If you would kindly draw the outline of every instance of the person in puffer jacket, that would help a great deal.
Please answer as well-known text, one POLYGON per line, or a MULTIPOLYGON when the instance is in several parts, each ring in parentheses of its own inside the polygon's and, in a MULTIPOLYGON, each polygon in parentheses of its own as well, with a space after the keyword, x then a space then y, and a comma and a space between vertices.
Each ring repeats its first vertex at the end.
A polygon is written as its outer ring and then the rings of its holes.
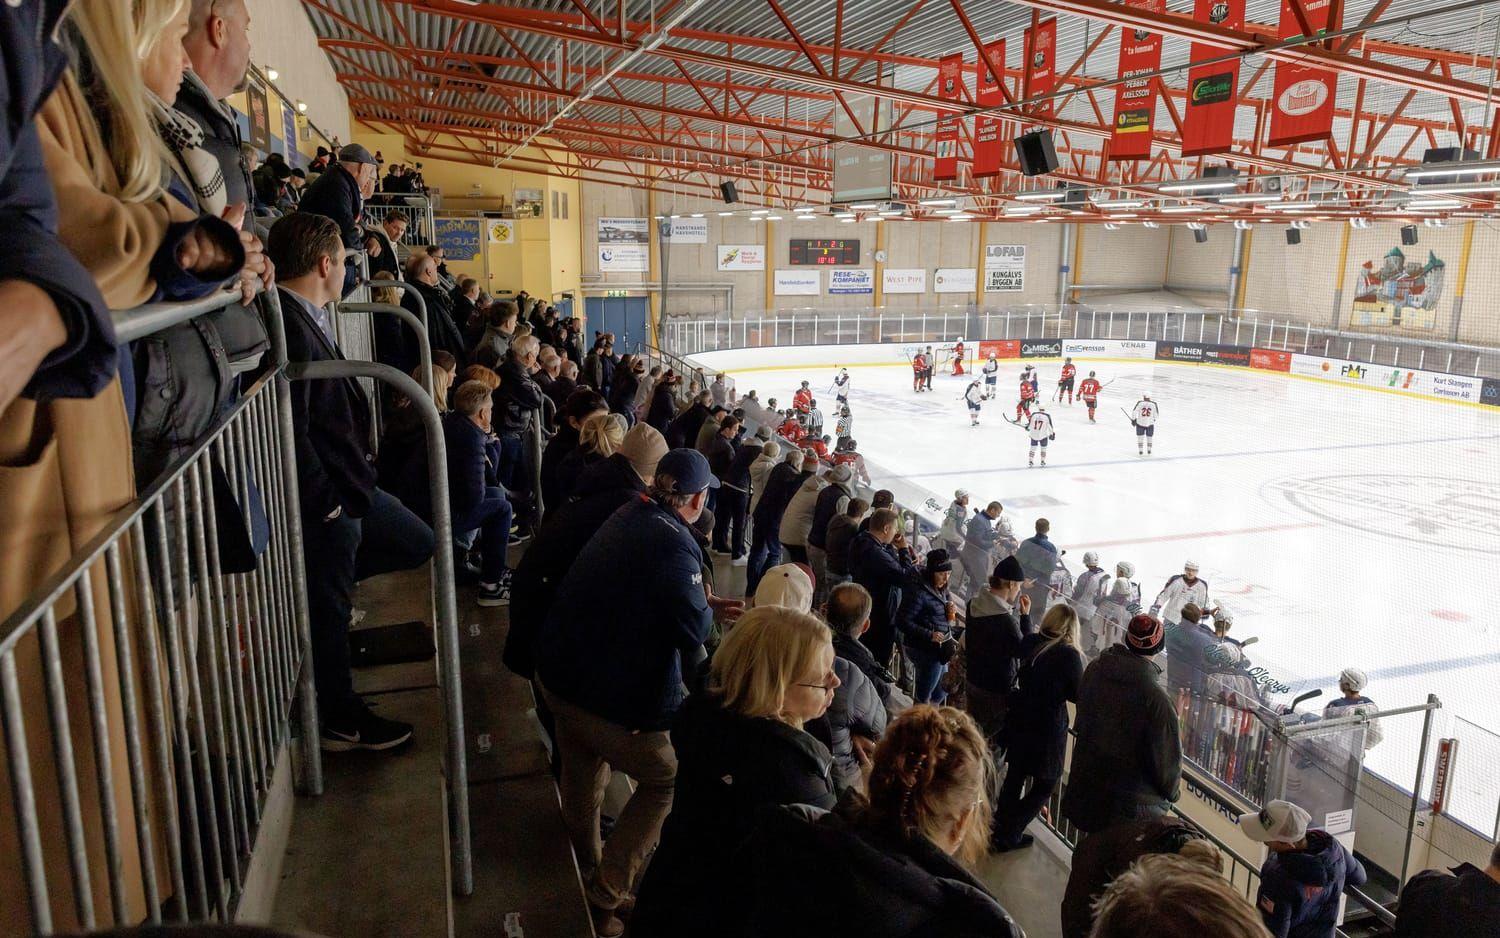
POLYGON ((1361 886, 1368 879, 1363 865, 1327 831, 1308 828, 1312 816, 1297 805, 1275 799, 1258 812, 1246 814, 1239 818, 1240 829, 1252 840, 1265 844, 1271 852, 1263 865, 1256 903, 1269 932, 1276 938, 1334 938, 1337 932, 1340 900, 1346 886, 1361 886))
MULTIPOLYGON (((779 539, 793 562, 809 564, 807 544, 819 495, 826 484, 825 479, 817 473, 818 464, 815 459, 812 464, 814 468, 813 474, 808 476, 793 495, 782 515, 779 539)), ((808 465, 804 459, 804 470, 808 465)))
POLYGON ((835 786, 839 793, 859 785, 862 765, 868 762, 868 755, 884 733, 890 715, 885 702, 894 688, 887 682, 883 689, 864 669, 877 668, 866 649, 858 643, 858 637, 868 628, 871 602, 868 592, 854 583, 842 586, 837 601, 830 602, 826 619, 835 636, 835 671, 841 683, 824 718, 829 730, 835 786), (858 661, 848 658, 851 648, 858 661))

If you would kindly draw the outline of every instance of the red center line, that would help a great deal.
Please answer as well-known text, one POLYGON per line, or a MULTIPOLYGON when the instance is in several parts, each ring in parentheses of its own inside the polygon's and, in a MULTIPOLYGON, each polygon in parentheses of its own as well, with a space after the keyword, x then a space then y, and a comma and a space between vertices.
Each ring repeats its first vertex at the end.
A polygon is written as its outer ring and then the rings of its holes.
POLYGON ((1231 530, 1225 530, 1163 535, 1141 538, 1086 543, 1073 545, 1074 549, 1096 548, 1193 539, 1264 533, 1318 527, 1322 526, 1322 522, 1304 522, 1231 530))

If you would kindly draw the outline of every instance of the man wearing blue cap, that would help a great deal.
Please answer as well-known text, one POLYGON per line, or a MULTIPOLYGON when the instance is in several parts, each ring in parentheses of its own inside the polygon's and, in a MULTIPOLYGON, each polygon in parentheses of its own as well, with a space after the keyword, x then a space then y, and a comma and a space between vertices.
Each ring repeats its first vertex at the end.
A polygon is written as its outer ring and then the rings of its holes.
POLYGON ((655 843, 671 806, 677 763, 667 730, 686 695, 681 661, 705 642, 716 610, 733 617, 743 603, 714 597, 704 584, 702 551, 688 527, 702 516, 710 489, 719 486, 704 455, 692 449, 673 449, 660 459, 647 493, 624 504, 588 542, 559 586, 538 643, 537 672, 545 700, 554 713, 562 767, 561 806, 579 863, 586 868, 588 897, 598 936, 620 935, 624 927, 616 911, 629 903, 632 886, 655 843), (607 843, 600 845, 599 810, 607 778, 604 766, 631 776, 638 783, 607 843))

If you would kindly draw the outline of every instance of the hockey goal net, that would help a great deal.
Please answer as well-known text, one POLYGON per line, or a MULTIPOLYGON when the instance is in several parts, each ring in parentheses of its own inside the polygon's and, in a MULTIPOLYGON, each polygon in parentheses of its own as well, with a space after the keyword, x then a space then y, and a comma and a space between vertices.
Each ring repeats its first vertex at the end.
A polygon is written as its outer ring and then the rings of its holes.
MULTIPOLYGON (((939 373, 948 374, 955 373, 954 365, 960 358, 958 352, 960 343, 949 343, 934 347, 934 353, 937 360, 936 367, 939 373)), ((977 362, 978 342, 962 342, 962 353, 961 360, 964 374, 970 374, 974 372, 977 362)))

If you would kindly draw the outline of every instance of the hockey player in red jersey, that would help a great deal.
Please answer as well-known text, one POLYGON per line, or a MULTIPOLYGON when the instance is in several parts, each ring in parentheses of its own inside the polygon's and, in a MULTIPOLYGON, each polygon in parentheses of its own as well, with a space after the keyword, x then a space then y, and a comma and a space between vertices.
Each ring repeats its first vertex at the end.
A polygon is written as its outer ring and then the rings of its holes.
POLYGON ((857 451, 857 442, 851 438, 842 442, 836 449, 831 460, 833 466, 849 465, 854 473, 856 479, 866 485, 870 485, 871 479, 862 456, 857 451))
POLYGON ((807 434, 797 416, 788 416, 779 428, 778 433, 783 437, 795 444, 799 444, 807 434))
POLYGON ((922 392, 926 368, 926 361, 920 349, 912 359, 912 365, 914 376, 914 383, 913 388, 914 392, 922 392))
POLYGON ((953 351, 952 374, 955 376, 962 376, 966 374, 964 367, 965 346, 963 341, 960 337, 956 342, 953 351))
POLYGON ((801 384, 800 388, 794 393, 793 402, 793 408, 799 413, 808 413, 811 409, 813 401, 813 393, 809 386, 809 382, 804 380, 801 384))
POLYGON ((1019 386, 1019 401, 1017 405, 1015 422, 1019 423, 1031 414, 1032 405, 1038 395, 1032 382, 1023 376, 1019 386))
POLYGON ((816 453, 821 460, 828 460, 830 452, 828 444, 831 439, 825 435, 821 437, 811 436, 806 442, 806 447, 816 453))
POLYGON ((1057 389, 1056 400, 1061 401, 1066 391, 1068 404, 1073 404, 1074 384, 1077 368, 1073 365, 1071 357, 1067 357, 1062 367, 1057 389))
POLYGON ((1089 376, 1079 384, 1079 394, 1086 405, 1088 412, 1088 418, 1091 423, 1095 422, 1095 414, 1098 402, 1098 397, 1102 389, 1102 384, 1097 380, 1095 371, 1090 371, 1089 376))

